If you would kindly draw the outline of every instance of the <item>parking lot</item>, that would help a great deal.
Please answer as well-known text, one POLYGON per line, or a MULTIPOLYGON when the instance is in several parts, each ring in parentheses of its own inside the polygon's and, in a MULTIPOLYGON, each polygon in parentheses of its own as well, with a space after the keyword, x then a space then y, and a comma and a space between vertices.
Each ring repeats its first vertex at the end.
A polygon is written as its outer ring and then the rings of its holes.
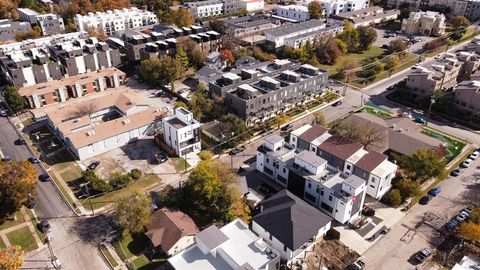
MULTIPOLYGON (((408 38, 412 36, 410 35, 404 34, 400 32, 396 32, 388 31, 381 29, 376 29, 377 33, 377 38, 373 45, 382 48, 382 46, 386 45, 388 46, 390 42, 396 39, 401 38, 408 38), (386 36, 389 35, 390 33, 390 36, 386 36)), ((434 39, 434 37, 422 36, 418 36, 418 38, 422 40, 421 41, 411 45, 413 47, 416 49, 421 49, 421 48, 423 44, 430 41, 434 39)))

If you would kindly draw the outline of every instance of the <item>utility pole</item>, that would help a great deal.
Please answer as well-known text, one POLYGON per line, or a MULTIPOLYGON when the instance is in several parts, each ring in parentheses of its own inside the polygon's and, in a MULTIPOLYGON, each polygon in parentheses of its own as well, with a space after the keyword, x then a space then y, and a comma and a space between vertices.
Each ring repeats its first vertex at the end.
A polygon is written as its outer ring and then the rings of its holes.
POLYGON ((349 81, 349 77, 346 70, 345 72, 344 70, 344 74, 346 77, 344 82, 343 95, 345 98, 346 100, 346 96, 347 86, 349 81))
POLYGON ((428 108, 427 118, 425 124, 425 126, 428 126, 428 123, 430 116, 432 106, 435 102, 435 99, 432 97, 430 101, 429 110, 428 108))
POLYGON ((96 215, 95 214, 93 205, 91 200, 88 186, 91 182, 89 181, 83 186, 85 186, 89 202, 89 204, 91 208, 92 212, 92 216, 96 215))

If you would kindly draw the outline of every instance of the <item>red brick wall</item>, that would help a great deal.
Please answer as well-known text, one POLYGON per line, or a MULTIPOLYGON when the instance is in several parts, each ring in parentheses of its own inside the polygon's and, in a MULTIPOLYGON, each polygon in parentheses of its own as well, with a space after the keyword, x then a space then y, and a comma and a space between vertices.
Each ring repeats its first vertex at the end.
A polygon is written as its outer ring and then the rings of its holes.
POLYGON ((88 83, 87 85, 86 83, 86 90, 88 94, 93 93, 94 93, 93 83, 92 85, 92 83, 88 83))
POLYGON ((44 96, 46 104, 50 104, 55 103, 55 102, 54 98, 53 93, 46 93, 48 94, 44 94, 44 96))

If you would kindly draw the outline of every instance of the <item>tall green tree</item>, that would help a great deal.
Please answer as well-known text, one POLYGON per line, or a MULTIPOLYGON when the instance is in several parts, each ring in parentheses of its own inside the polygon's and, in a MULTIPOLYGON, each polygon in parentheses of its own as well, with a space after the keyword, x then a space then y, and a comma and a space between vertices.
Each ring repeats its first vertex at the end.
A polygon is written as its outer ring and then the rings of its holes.
POLYGON ((233 138, 226 143, 226 147, 233 147, 244 141, 250 137, 250 133, 247 128, 244 121, 235 115, 233 114, 228 114, 223 116, 221 120, 222 126, 222 130, 226 138, 233 138))
POLYGON ((13 86, 7 86, 5 89, 4 94, 5 100, 10 107, 14 112, 19 112, 26 108, 27 104, 26 100, 19 94, 17 89, 13 86))
POLYGON ((0 224, 4 222, 7 217, 20 209, 20 208, 36 198, 36 188, 38 180, 38 173, 31 163, 24 161, 15 162, 15 161, 10 163, 0 162, 0 224))
POLYGON ((186 69, 188 68, 189 64, 188 57, 185 51, 181 48, 182 47, 178 48, 176 53, 175 58, 178 62, 180 62, 183 68, 186 69))
POLYGON ((128 232, 131 233, 139 233, 143 231, 145 225, 149 224, 151 221, 151 206, 152 202, 150 197, 143 193, 137 192, 133 192, 119 200, 116 204, 116 209, 117 219, 118 223, 123 230, 124 234, 128 232))
POLYGON ((206 114, 212 113, 211 112, 213 108, 213 100, 209 98, 206 88, 203 84, 199 84, 198 88, 197 86, 197 91, 193 93, 190 100, 190 104, 191 110, 194 115, 195 119, 200 120, 206 114))
POLYGON ((404 169, 405 173, 412 179, 423 181, 433 177, 439 177, 444 175, 445 171, 446 162, 444 158, 440 156, 432 150, 425 148, 420 148, 414 152, 411 156, 400 156, 396 157, 398 163, 400 167, 404 169))
POLYGON ((337 37, 341 40, 347 45, 348 51, 349 52, 356 52, 359 46, 360 42, 360 38, 359 33, 351 22, 347 20, 344 20, 344 30, 340 33, 339 33, 337 37))
POLYGON ((389 54, 399 53, 398 56, 401 57, 405 56, 406 54, 405 50, 409 47, 408 46, 406 42, 402 39, 395 39, 390 42, 388 47, 387 52, 389 54))
POLYGON ((175 80, 179 79, 183 76, 184 70, 181 62, 175 59, 168 56, 165 56, 160 59, 149 59, 142 61, 139 70, 140 75, 148 82, 152 84, 163 85, 167 84, 171 84, 173 90, 175 80))
POLYGON ((395 184, 395 188, 399 190, 401 195, 404 200, 408 198, 416 196, 420 194, 422 190, 420 184, 419 184, 415 181, 413 181, 409 179, 401 179, 395 184))
POLYGON ((377 38, 377 33, 375 29, 371 27, 367 26, 359 26, 356 30, 358 31, 359 35, 359 51, 363 51, 368 50, 373 43, 374 43, 377 38))
POLYGON ((315 51, 317 58, 321 64, 323 64, 334 65, 337 61, 339 57, 343 54, 337 43, 336 39, 333 37, 328 37, 324 36, 319 39, 315 44, 315 51))
POLYGON ((322 17, 323 15, 323 9, 319 1, 311 1, 308 6, 308 10, 312 19, 318 19, 322 17))
POLYGON ((453 17, 452 22, 452 27, 455 29, 461 28, 465 28, 469 26, 470 24, 469 20, 463 16, 458 15, 458 16, 453 17))

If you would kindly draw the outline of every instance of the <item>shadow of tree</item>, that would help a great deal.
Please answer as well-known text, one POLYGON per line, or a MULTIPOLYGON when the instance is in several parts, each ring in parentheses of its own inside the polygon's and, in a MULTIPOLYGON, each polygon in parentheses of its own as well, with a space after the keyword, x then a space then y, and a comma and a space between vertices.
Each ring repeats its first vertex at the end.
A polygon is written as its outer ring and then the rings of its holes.
POLYGON ((82 241, 98 244, 104 241, 110 240, 114 237, 113 233, 118 229, 113 215, 107 214, 102 214, 97 216, 86 218, 79 218, 71 228, 71 232, 77 235, 82 241))

